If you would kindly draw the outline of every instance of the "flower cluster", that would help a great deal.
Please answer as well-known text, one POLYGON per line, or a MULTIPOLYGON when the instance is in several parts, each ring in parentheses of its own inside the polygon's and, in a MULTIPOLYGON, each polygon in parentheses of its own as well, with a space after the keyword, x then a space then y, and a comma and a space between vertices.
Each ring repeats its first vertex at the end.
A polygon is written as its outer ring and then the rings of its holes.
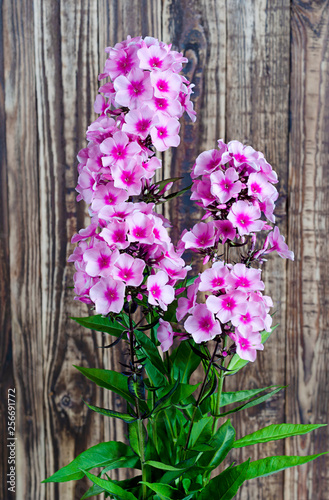
POLYGON ((164 311, 174 299, 174 286, 177 280, 185 278, 188 268, 181 256, 182 250, 177 252, 167 232, 170 222, 155 212, 155 205, 172 184, 160 185, 152 181, 155 171, 161 167, 161 162, 155 155, 155 150, 162 151, 179 144, 179 120, 185 110, 194 121, 195 115, 190 98, 193 86, 179 73, 187 59, 167 45, 154 38, 128 38, 124 41, 106 49, 109 55, 100 79, 108 78, 112 79, 101 86, 94 107, 99 116, 89 127, 86 134, 89 145, 78 153, 78 200, 83 199, 89 206, 91 224, 72 238, 72 242, 80 243, 68 260, 75 262, 76 272, 74 278, 77 299, 87 303, 94 303, 98 314, 120 313, 126 300, 147 298, 149 304, 157 306, 164 311))

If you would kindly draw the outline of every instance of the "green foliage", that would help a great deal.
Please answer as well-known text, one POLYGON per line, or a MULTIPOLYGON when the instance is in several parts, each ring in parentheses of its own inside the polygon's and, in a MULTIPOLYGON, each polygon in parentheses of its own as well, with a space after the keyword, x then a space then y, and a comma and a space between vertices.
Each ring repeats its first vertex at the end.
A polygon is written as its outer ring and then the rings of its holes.
POLYGON ((112 335, 116 337, 120 336, 126 329, 126 328, 116 321, 104 316, 100 315, 93 315, 95 316, 90 316, 82 318, 72 317, 72 319, 81 325, 87 328, 112 335))
POLYGON ((236 467, 230 468, 226 470, 213 479, 207 484, 198 497, 201 500, 207 500, 215 498, 217 500, 231 500, 237 494, 238 490, 245 480, 246 480, 249 466, 249 460, 236 467))
POLYGON ((252 462, 251 462, 247 472, 247 475, 246 479, 253 479, 259 477, 267 476, 286 469, 295 466, 304 464, 313 460, 319 457, 328 453, 328 452, 323 453, 306 456, 277 456, 269 457, 252 462))
POLYGON ((124 489, 115 482, 108 478, 107 480, 98 477, 86 471, 83 471, 88 478, 95 484, 102 488, 105 491, 114 495, 119 500, 138 500, 136 496, 129 492, 124 489))

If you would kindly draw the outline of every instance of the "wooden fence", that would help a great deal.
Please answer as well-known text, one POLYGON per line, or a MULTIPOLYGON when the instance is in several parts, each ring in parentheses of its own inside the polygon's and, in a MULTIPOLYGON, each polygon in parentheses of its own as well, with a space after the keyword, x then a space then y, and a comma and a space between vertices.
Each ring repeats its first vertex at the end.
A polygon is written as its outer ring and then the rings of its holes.
MULTIPOLYGON (((165 176, 186 176, 198 153, 216 147, 217 138, 237 139, 263 151, 280 176, 280 194, 276 210, 278 223, 297 259, 293 263, 270 257, 265 270, 267 291, 273 296, 279 327, 258 359, 239 376, 228 378, 227 390, 283 384, 289 387, 265 404, 232 418, 239 434, 272 423, 329 423, 328 311, 329 111, 329 1, 323 0, 1 0, 0 96, 1 202, 0 222, 1 360, 1 499, 16 497, 7 491, 7 389, 16 387, 17 500, 79 500, 87 484, 41 485, 41 480, 101 439, 125 439, 125 428, 86 410, 80 397, 90 398, 96 404, 119 408, 120 400, 104 401, 104 395, 78 373, 71 365, 118 367, 118 353, 99 350, 103 337, 78 327, 69 317, 88 314, 84 306, 73 300, 72 283, 73 265, 67 263, 71 236, 87 222, 85 208, 76 202, 76 153, 85 143, 84 133, 89 123, 95 118, 92 105, 98 89, 97 76, 105 62, 104 48, 132 35, 153 35, 182 50, 189 59, 185 73, 196 84, 193 98, 198 116, 197 122, 183 121, 180 149, 165 155, 165 176)), ((308 465, 244 484, 237 498, 241 500, 326 500, 329 494, 329 460, 324 456, 308 465)), ((329 450, 328 430, 323 428, 311 435, 233 453, 237 460, 275 454, 311 454, 329 450)), ((174 234, 199 220, 200 212, 187 195, 169 208, 174 234)))

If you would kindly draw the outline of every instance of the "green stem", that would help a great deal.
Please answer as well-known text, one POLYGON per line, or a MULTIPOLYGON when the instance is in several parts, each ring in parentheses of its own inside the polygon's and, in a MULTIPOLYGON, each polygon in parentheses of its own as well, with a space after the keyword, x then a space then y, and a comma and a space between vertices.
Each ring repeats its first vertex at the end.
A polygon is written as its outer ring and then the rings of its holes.
POLYGON ((192 430, 196 413, 198 408, 207 382, 208 376, 216 354, 218 346, 218 341, 216 341, 215 349, 214 350, 211 358, 208 365, 205 375, 196 404, 193 411, 186 442, 184 447, 183 460, 185 460, 192 430))
MULTIPOLYGON (((138 430, 139 440, 140 456, 141 460, 142 480, 144 482, 146 482, 146 476, 145 457, 145 450, 144 452, 145 446, 144 439, 143 424, 142 419, 138 418, 138 430)), ((142 484, 142 499, 145 500, 146 498, 147 492, 147 488, 145 484, 142 484)), ((139 409, 138 412, 139 414, 139 409)))
MULTIPOLYGON (((218 415, 220 410, 220 403, 223 387, 224 378, 225 374, 224 370, 221 370, 220 372, 218 385, 218 389, 216 397, 215 414, 216 415, 218 415)), ((220 417, 215 417, 213 423, 213 425, 212 430, 214 434, 217 429, 217 424, 220 417)), ((223 342, 223 349, 225 349, 226 345, 227 337, 228 336, 224 335, 223 342)), ((225 367, 225 362, 226 358, 222 358, 222 366, 225 367)))

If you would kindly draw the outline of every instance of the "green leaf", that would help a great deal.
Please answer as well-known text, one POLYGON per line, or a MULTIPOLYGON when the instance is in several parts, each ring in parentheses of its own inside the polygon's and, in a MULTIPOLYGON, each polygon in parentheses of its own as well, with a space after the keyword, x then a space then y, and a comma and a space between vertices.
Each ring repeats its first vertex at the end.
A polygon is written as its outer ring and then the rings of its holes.
POLYGON ((198 496, 198 500, 207 500, 211 499, 222 500, 231 500, 237 493, 240 487, 243 483, 246 480, 249 466, 249 460, 236 467, 231 468, 224 471, 209 482, 198 496))
POLYGON ((199 365, 201 360, 192 350, 187 342, 181 342, 178 348, 172 353, 171 358, 173 360, 172 373, 172 377, 174 380, 178 380, 182 383, 188 384, 191 376, 199 365))
POLYGON ((134 333, 137 340, 141 348, 138 352, 142 353, 141 357, 147 357, 146 361, 144 362, 145 368, 149 376, 153 383, 156 387, 163 386, 167 385, 167 381, 166 377, 167 371, 165 366, 156 346, 154 344, 146 334, 135 329, 134 333))
POLYGON ((279 387, 272 391, 262 396, 259 396, 250 401, 231 410, 220 414, 214 416, 218 417, 222 417, 242 410, 243 409, 247 409, 249 408, 260 404, 272 397, 275 394, 286 387, 287 386, 279 386, 279 387))
POLYGON ((275 425, 275 424, 265 427, 255 432, 245 436, 235 442, 233 446, 235 448, 240 448, 246 446, 253 445, 259 443, 263 443, 276 440, 283 439, 291 436, 302 435, 312 431, 320 427, 326 426, 326 424, 305 425, 303 424, 289 424, 285 423, 283 424, 275 425))
POLYGON ((149 465, 157 469, 169 471, 177 472, 181 471, 182 473, 185 469, 178 468, 170 465, 161 463, 161 462, 150 460, 149 460, 144 463, 147 465, 149 465))
MULTIPOLYGON (((79 455, 71 462, 43 481, 43 483, 54 482, 63 482, 82 479, 84 475, 81 471, 81 469, 88 470, 98 467, 104 467, 112 464, 116 468, 115 464, 122 459, 127 459, 127 461, 134 458, 137 466, 139 461, 138 457, 134 453, 132 449, 124 443, 120 442, 109 441, 107 442, 100 443, 88 449, 79 455)), ((127 467, 120 462, 120 467, 127 467)), ((128 465, 128 467, 134 467, 134 465, 128 465)))
POLYGON ((189 399, 190 397, 200 385, 200 383, 195 384, 193 385, 180 383, 177 387, 177 389, 171 399, 172 403, 175 404, 181 403, 185 400, 189 399))
POLYGON ((100 495, 101 494, 105 492, 105 490, 99 486, 95 484, 93 484, 84 494, 81 498, 80 500, 84 500, 91 497, 100 495))
MULTIPOLYGON (((231 359, 227 367, 228 371, 229 369, 231 371, 226 374, 226 376, 235 374, 235 373, 241 369, 249 363, 249 361, 241 359, 238 355, 239 354, 235 354, 231 359)), ((262 339, 262 343, 265 343, 266 341, 277 327, 279 325, 277 324, 271 328, 271 332, 267 332, 265 331, 261 332, 262 339)))
POLYGON ((164 199, 159 202, 162 203, 163 203, 172 199, 173 199, 178 196, 186 192, 191 189, 192 185, 192 184, 184 188, 179 191, 175 192, 170 194, 165 197, 164 198, 164 199))
POLYGON ((178 177, 174 178, 170 178, 159 181, 153 184, 158 186, 159 192, 161 192, 166 185, 172 182, 173 183, 182 179, 184 178, 182 177, 178 177))
POLYGON ((85 376, 99 386, 114 392, 122 397, 133 405, 135 404, 135 399, 130 393, 128 387, 128 382, 127 377, 115 371, 102 369, 81 367, 73 365, 76 368, 85 376))
POLYGON ((159 398, 151 411, 148 416, 153 415, 151 414, 157 413, 168 403, 171 397, 175 392, 180 382, 176 381, 175 384, 168 385, 164 390, 164 394, 163 396, 161 392, 161 397, 159 398))
POLYGON ((84 401, 84 402, 88 408, 100 414, 111 417, 118 418, 122 420, 127 423, 129 423, 137 420, 137 416, 133 416, 128 414, 115 411, 108 409, 106 409, 95 406, 89 404, 84 401))
POLYGON ((245 390, 233 392, 222 392, 220 403, 220 407, 222 407, 235 403, 242 401, 244 401, 265 391, 269 389, 276 388, 280 387, 277 385, 274 385, 263 388, 249 390, 245 390))
POLYGON ((217 383, 217 377, 215 373, 213 373, 210 378, 205 387, 204 392, 200 400, 200 404, 208 398, 216 391, 217 383))
POLYGON ((313 460, 329 452, 328 452, 318 454, 305 456, 277 456, 269 457, 252 462, 250 464, 249 468, 247 472, 246 480, 261 477, 267 476, 291 467, 304 464, 313 460))
POLYGON ((145 387, 142 376, 140 375, 134 374, 128 377, 128 387, 129 391, 133 396, 141 401, 145 400, 145 387))
POLYGON ((122 488, 117 484, 110 479, 106 480, 98 477, 86 471, 83 471, 86 476, 95 484, 99 486, 109 493, 116 496, 120 500, 139 500, 133 494, 127 491, 122 488))
POLYGON ((123 331, 127 329, 116 321, 112 321, 108 318, 101 315, 90 316, 81 318, 75 317, 70 318, 75 321, 81 325, 87 328, 109 334, 117 337, 120 336, 123 331))
MULTIPOLYGON (((195 446, 198 440, 202 440, 202 444, 208 443, 208 450, 209 448, 209 441, 212 436, 212 429, 213 417, 203 417, 198 421, 193 424, 189 443, 191 449, 195 450, 195 446)), ((200 448, 197 449, 200 451, 200 448)), ((205 451, 205 449, 202 450, 205 451)))
POLYGON ((208 444, 213 447, 215 451, 204 452, 198 461, 198 465, 212 469, 217 467, 224 459, 233 446, 235 438, 235 430, 231 423, 229 418, 217 431, 213 437, 208 444))
POLYGON ((142 480, 141 484, 144 484, 149 488, 158 494, 162 500, 169 500, 174 498, 176 499, 178 494, 180 493, 178 489, 172 487, 166 484, 158 483, 151 483, 143 481, 142 480))

